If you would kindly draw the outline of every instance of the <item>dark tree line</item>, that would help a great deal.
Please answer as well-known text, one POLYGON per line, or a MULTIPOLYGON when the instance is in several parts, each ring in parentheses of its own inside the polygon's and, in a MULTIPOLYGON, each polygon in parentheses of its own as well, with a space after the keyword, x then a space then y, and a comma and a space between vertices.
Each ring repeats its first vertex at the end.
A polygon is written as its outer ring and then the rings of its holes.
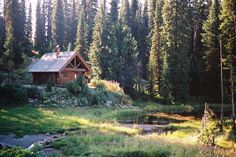
POLYGON ((90 61, 93 70, 97 78, 113 80, 119 81, 126 91, 133 93, 135 86, 141 92, 139 88, 143 83, 145 79, 149 86, 145 92, 151 98, 168 102, 184 102, 192 100, 199 100, 219 102, 221 97, 220 63, 223 62, 224 68, 224 93, 226 100, 233 100, 234 96, 235 56, 236 50, 235 46, 236 28, 235 24, 236 9, 234 0, 223 1, 217 0, 146 0, 142 4, 140 0, 111 0, 107 6, 106 1, 90 0, 38 0, 36 11, 36 27, 32 29, 32 10, 31 5, 27 6, 25 0, 4 0, 4 10, 0 17, 0 41, 1 63, 9 72, 22 66, 27 56, 31 56, 31 49, 38 51, 42 54, 52 52, 56 45, 60 45, 61 49, 65 51, 70 50, 75 50, 81 53, 86 59, 90 61), (220 39, 222 42, 223 60, 220 60, 220 39), (34 31, 34 39, 32 39, 32 31, 34 31))

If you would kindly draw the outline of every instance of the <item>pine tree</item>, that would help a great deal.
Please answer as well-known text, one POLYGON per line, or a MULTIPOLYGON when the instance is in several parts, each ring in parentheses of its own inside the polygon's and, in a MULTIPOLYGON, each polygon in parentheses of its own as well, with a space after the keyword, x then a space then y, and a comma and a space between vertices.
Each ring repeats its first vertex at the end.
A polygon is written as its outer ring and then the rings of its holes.
POLYGON ((68 2, 68 0, 64 0, 64 13, 63 11, 64 15, 64 43, 63 41, 64 45, 63 47, 67 48, 70 42, 69 43, 70 37, 70 32, 72 19, 71 16, 72 11, 71 13, 71 3, 68 2))
POLYGON ((121 24, 119 25, 118 26, 118 33, 117 38, 118 44, 117 42, 118 48, 118 55, 115 57, 118 57, 118 61, 116 65, 117 67, 117 76, 116 80, 121 83, 121 86, 124 87, 125 91, 130 94, 134 94, 133 91, 133 86, 134 86, 137 75, 137 67, 136 67, 138 59, 138 47, 137 42, 133 37, 130 28, 126 25, 121 24))
POLYGON ((138 25, 138 21, 137 17, 139 13, 139 9, 140 11, 139 7, 138 0, 132 0, 131 4, 130 13, 131 11, 130 15, 131 14, 130 22, 131 26, 131 31, 133 36, 137 41, 138 39, 138 34, 139 30, 138 25))
POLYGON ((44 16, 45 22, 45 31, 46 37, 45 48, 46 50, 44 51, 48 52, 51 52, 53 48, 52 47, 52 21, 51 23, 52 18, 51 20, 52 14, 52 4, 51 0, 44 0, 44 8, 45 18, 44 16))
POLYGON ((138 57, 141 64, 141 76, 143 79, 147 79, 148 73, 148 68, 147 70, 148 65, 149 55, 149 48, 150 50, 149 43, 149 39, 148 22, 148 11, 147 0, 146 0, 144 4, 144 7, 143 12, 141 17, 141 21, 139 31, 139 37, 138 41, 139 47, 139 55, 138 57))
POLYGON ((116 24, 118 21, 118 4, 117 0, 111 0, 110 7, 111 5, 111 8, 109 14, 109 20, 111 23, 112 24, 116 24))
POLYGON ((130 21, 131 15, 129 3, 129 0, 122 0, 120 10, 119 16, 120 22, 121 23, 124 25, 126 25, 130 27, 131 25, 131 19, 130 21))
POLYGON ((22 66, 24 63, 24 53, 21 51, 20 46, 20 39, 23 37, 19 37, 19 34, 25 31, 23 30, 19 30, 19 25, 18 21, 20 9, 20 3, 17 2, 19 1, 5 0, 4 3, 4 20, 6 33, 4 43, 4 51, 1 57, 1 61, 4 65, 4 67, 8 70, 9 74, 8 80, 10 84, 11 76, 11 74, 13 70, 18 68, 22 66))
POLYGON ((45 26, 44 13, 43 15, 44 11, 42 10, 44 10, 41 5, 40 1, 38 0, 36 8, 36 25, 35 29, 34 44, 34 49, 39 51, 41 53, 45 53, 45 38, 46 40, 45 33, 45 26))
POLYGON ((71 15, 70 29, 69 34, 69 43, 71 43, 71 48, 73 49, 75 45, 76 39, 77 28, 77 24, 78 20, 76 14, 76 5, 75 0, 72 0, 71 15))
POLYGON ((86 41, 87 43, 86 39, 85 24, 84 8, 81 8, 80 13, 80 15, 77 28, 76 46, 75 50, 79 52, 85 59, 88 59, 88 55, 86 51, 87 50, 86 45, 86 41))
POLYGON ((208 9, 208 4, 206 0, 194 0, 191 4, 190 13, 189 22, 190 20, 192 31, 191 40, 190 61, 190 92, 191 96, 198 97, 202 97, 206 95, 208 93, 203 92, 205 87, 204 86, 204 60, 203 62, 204 47, 202 42, 202 38, 203 28, 202 30, 203 22, 207 19, 208 9))
POLYGON ((32 7, 30 2, 29 8, 27 20, 26 27, 26 37, 30 42, 31 44, 32 42, 32 7))
POLYGON ((206 69, 205 73, 206 77, 205 81, 206 83, 205 87, 207 92, 207 94, 211 100, 218 100, 219 102, 220 94, 220 62, 219 57, 220 59, 219 35, 220 31, 219 30, 220 23, 219 19, 220 9, 220 5, 218 0, 214 0, 211 5, 210 9, 209 14, 206 21, 204 21, 203 28, 204 32, 202 35, 203 40, 202 38, 203 43, 206 48, 204 55, 205 69, 206 69))
POLYGON ((102 48, 103 40, 102 42, 102 37, 104 22, 104 18, 103 5, 101 5, 96 15, 94 20, 95 24, 93 31, 93 38, 90 49, 89 59, 92 65, 93 72, 97 75, 98 78, 101 78, 102 72, 102 67, 101 62, 102 62, 101 58, 102 48))
POLYGON ((160 78, 160 63, 161 61, 160 56, 161 58, 160 51, 161 42, 160 39, 160 32, 161 32, 160 28, 162 24, 161 11, 162 5, 162 1, 157 1, 155 14, 154 25, 152 40, 152 42, 149 59, 149 85, 150 93, 153 98, 157 97, 159 95, 159 91, 160 85, 159 86, 160 78))
POLYGON ((149 0, 148 3, 148 21, 149 19, 148 23, 150 35, 150 39, 151 38, 153 31, 154 25, 155 11, 156 7, 155 4, 156 6, 156 1, 154 0, 149 0))
MULTIPOLYGON (((4 22, 3 17, 1 11, 0 13, 0 58, 3 50, 4 33, 4 22)), ((1 7, 0 9, 1 10, 1 7)))
POLYGON ((235 69, 236 63, 235 59, 236 53, 236 24, 235 26, 236 20, 236 2, 233 0, 229 0, 227 1, 223 1, 222 4, 222 12, 220 18, 222 22, 220 26, 223 43, 226 53, 226 57, 227 67, 229 67, 230 71, 230 77, 229 75, 230 83, 231 95, 232 113, 232 118, 234 135, 236 135, 235 116, 235 106, 234 93, 235 87, 234 89, 235 79, 235 69))
POLYGON ((63 8, 64 8, 62 0, 55 0, 54 5, 53 11, 52 14, 52 45, 54 48, 57 45, 59 45, 63 51, 64 40, 65 30, 65 25, 64 12, 63 8))
MULTIPOLYGON (((190 33, 191 31, 188 19, 188 3, 184 0, 168 0, 164 2, 162 11, 163 23, 161 36, 163 45, 162 44, 161 53, 163 56, 167 55, 167 60, 168 68, 166 73, 171 77, 165 78, 169 80, 163 81, 171 83, 167 85, 162 84, 162 87, 160 87, 160 93, 169 93, 166 95, 161 95, 164 97, 173 97, 175 101, 186 101, 188 97, 189 91, 189 60, 188 53, 190 48, 189 47, 190 33), (171 87, 171 90, 170 90, 165 87, 171 87)), ((160 77, 163 79, 164 77, 160 77)))

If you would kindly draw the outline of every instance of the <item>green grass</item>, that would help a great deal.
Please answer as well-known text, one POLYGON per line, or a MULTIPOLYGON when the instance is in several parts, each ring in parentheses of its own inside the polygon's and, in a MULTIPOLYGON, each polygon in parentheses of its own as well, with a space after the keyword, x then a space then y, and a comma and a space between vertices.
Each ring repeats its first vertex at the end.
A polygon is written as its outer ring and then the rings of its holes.
MULTIPOLYGON (((189 157, 216 156, 216 154, 225 154, 216 150, 206 150, 198 143, 197 138, 201 125, 201 119, 190 116, 186 116, 170 113, 171 108, 178 113, 185 107, 187 113, 186 106, 182 105, 178 106, 158 105, 153 103, 149 105, 147 102, 146 106, 143 106, 131 109, 106 108, 102 106, 81 108, 77 107, 53 108, 44 108, 28 106, 0 109, 0 134, 14 133, 19 136, 22 136, 27 134, 54 133, 58 131, 65 131, 69 134, 65 138, 58 140, 53 143, 53 147, 62 151, 65 156, 113 156, 125 157, 140 156, 147 157, 158 156, 189 157), (138 129, 132 129, 121 126, 118 122, 119 121, 136 118, 143 114, 152 113, 152 116, 156 116, 162 120, 166 120, 170 122, 170 126, 164 128, 172 133, 159 135, 153 134, 144 136, 140 135, 138 129), (166 112, 167 113, 161 113, 156 111, 166 112)), ((227 146, 232 143, 223 136, 216 140, 221 145, 226 145, 225 148, 233 148, 227 146)))
POLYGON ((65 130, 72 128, 84 127, 97 128, 103 130, 111 130, 119 132, 123 132, 129 134, 137 134, 139 130, 126 128, 119 126, 115 119, 120 118, 120 115, 123 114, 123 110, 102 108, 101 107, 97 108, 75 108, 71 107, 63 108, 40 108, 25 106, 26 107, 21 107, 5 109, 0 109, 0 134, 7 133, 14 133, 19 136, 22 136, 28 134, 50 133, 54 133, 58 131, 65 130))
POLYGON ((168 142, 157 136, 158 135, 144 136, 138 135, 133 137, 120 134, 114 134, 110 132, 101 132, 94 130, 87 130, 85 131, 79 131, 66 138, 58 140, 53 143, 53 147, 61 150, 65 156, 100 156, 105 157, 103 156, 112 157, 170 157, 168 156, 177 157, 190 157, 188 156, 197 157, 201 157, 208 156, 201 153, 198 147, 196 146, 187 145, 182 143, 178 143, 168 142))

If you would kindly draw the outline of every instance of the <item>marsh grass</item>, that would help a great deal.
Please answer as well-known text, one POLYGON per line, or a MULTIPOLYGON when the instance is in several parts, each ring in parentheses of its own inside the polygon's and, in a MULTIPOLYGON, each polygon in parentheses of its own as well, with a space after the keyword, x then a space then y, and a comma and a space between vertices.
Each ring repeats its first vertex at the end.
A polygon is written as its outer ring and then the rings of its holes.
MULTIPOLYGON (((139 134, 140 130, 128 128, 121 126, 117 121, 135 118, 143 114, 150 113, 149 110, 141 108, 126 109, 112 108, 106 108, 103 106, 85 107, 43 108, 28 106, 21 107, 0 109, 0 134, 14 133, 20 136, 28 134, 33 134, 65 132, 69 135, 65 138, 58 140, 53 143, 53 147, 63 152, 65 156, 97 156, 120 157, 149 156, 147 157, 157 156, 166 157, 164 156, 183 157, 198 157, 224 155, 226 154, 215 150, 202 150, 201 144, 199 145, 197 137, 200 131, 201 124, 201 120, 192 116, 185 116, 177 114, 151 112, 156 116, 162 119, 169 119, 171 123, 168 127, 164 128, 170 133, 160 135, 154 134, 143 136, 139 134)), ((236 145, 227 139, 228 134, 217 139, 219 144, 226 148, 234 148, 236 145)), ((171 108, 168 105, 166 109, 163 105, 160 111, 164 111, 171 108)))

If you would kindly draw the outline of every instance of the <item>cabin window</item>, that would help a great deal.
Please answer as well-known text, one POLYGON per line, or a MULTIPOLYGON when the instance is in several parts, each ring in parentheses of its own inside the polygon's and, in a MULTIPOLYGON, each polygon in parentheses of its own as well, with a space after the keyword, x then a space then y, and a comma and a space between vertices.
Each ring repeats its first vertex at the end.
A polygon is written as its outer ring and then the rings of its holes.
POLYGON ((68 77, 67 76, 67 72, 64 72, 63 75, 64 78, 68 77))

